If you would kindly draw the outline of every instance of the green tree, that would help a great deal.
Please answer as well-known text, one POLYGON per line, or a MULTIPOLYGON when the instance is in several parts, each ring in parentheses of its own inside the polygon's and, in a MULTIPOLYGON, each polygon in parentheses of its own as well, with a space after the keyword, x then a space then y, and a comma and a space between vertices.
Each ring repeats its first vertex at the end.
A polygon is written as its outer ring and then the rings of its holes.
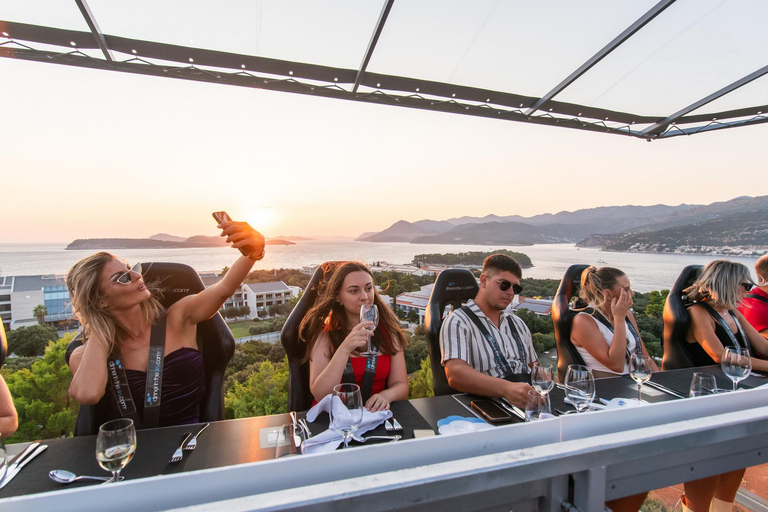
POLYGON ((426 339, 422 330, 422 335, 414 335, 410 340, 404 352, 404 355, 406 363, 406 370, 408 374, 416 372, 420 369, 422 361, 429 357, 428 347, 426 339))
POLYGON ((434 396, 432 371, 429 359, 425 359, 421 361, 420 369, 411 375, 409 382, 409 399, 422 398, 430 397, 434 396))
POLYGON ((42 325, 32 325, 34 326, 24 327, 10 331, 7 336, 9 352, 19 356, 23 356, 30 357, 42 355, 46 347, 50 341, 55 341, 59 339, 55 328, 42 325))
POLYGON ((554 334, 550 333, 546 334, 538 332, 532 333, 532 339, 535 351, 539 355, 540 355, 554 348, 556 343, 555 342, 554 334))
POLYGON ((39 439, 52 438, 71 435, 77 415, 78 403, 69 398, 68 391, 72 376, 69 368, 64 361, 65 350, 73 335, 69 334, 58 340, 49 344, 42 359, 37 360, 30 369, 24 369, 14 372, 7 376, 8 386, 14 399, 14 403, 19 416, 19 427, 16 433, 8 439, 12 442, 24 442, 39 439))
POLYGON ((45 317, 48 313, 47 307, 43 305, 37 305, 33 310, 33 315, 37 320, 40 325, 44 325, 45 317))
POLYGON ((249 315, 251 311, 249 306, 245 305, 237 308, 238 314, 238 316, 243 316, 247 317, 249 315))
POLYGON ((661 292, 655 291, 650 292, 648 302, 645 308, 645 315, 654 318, 662 318, 663 310, 669 290, 662 290, 661 292))
POLYGON ((275 365, 269 361, 262 362, 256 371, 243 383, 235 381, 225 396, 225 402, 226 418, 229 419, 268 415, 287 412, 288 394, 288 365, 287 358, 275 365))
POLYGON ((411 309, 408 313, 406 317, 409 322, 414 323, 418 322, 419 320, 419 316, 416 310, 411 309))

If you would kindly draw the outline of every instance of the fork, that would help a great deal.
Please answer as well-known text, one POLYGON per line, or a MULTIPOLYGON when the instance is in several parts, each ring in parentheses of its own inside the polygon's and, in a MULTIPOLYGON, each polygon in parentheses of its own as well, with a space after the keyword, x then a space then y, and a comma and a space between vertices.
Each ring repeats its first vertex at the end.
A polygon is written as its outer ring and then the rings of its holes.
POLYGON ((176 450, 173 454, 172 458, 170 460, 171 463, 175 463, 181 461, 183 457, 183 448, 185 444, 192 434, 192 433, 188 432, 184 432, 184 439, 181 444, 176 450))
POLYGON ((201 435, 204 430, 209 426, 209 423, 205 423, 201 429, 191 438, 187 444, 183 446, 183 450, 190 451, 195 449, 197 444, 197 437, 201 435))
POLYGON ((404 429, 403 428, 399 422, 393 417, 392 416, 392 420, 391 424, 390 421, 386 420, 384 425, 386 430, 391 432, 392 431, 401 431, 404 429))

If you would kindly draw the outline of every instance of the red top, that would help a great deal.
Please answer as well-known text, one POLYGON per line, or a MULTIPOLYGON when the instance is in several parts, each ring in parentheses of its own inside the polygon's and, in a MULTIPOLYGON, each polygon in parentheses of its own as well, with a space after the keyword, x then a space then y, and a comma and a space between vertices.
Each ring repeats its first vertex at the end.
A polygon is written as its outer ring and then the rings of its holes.
MULTIPOLYGON (((754 328, 758 331, 768 329, 768 304, 758 299, 745 297, 742 301, 738 308, 739 310, 754 328)), ((759 288, 755 287, 750 293, 764 297, 768 300, 768 294, 759 288)))
MULTIPOLYGON (((379 393, 387 388, 387 380, 390 370, 391 363, 390 356, 385 354, 380 354, 377 359, 377 365, 372 388, 371 395, 379 393)), ((367 357, 352 357, 350 358, 354 372, 356 383, 362 387, 364 373, 367 357)))

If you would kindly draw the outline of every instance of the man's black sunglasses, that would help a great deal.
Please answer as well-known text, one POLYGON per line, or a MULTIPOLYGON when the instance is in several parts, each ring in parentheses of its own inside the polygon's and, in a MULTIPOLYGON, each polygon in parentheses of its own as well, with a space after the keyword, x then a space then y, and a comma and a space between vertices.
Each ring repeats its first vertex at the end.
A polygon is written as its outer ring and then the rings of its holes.
POLYGON ((489 278, 495 281, 499 284, 500 290, 505 292, 512 288, 514 294, 520 294, 524 287, 520 284, 514 284, 509 281, 505 280, 500 280, 489 276, 489 278))

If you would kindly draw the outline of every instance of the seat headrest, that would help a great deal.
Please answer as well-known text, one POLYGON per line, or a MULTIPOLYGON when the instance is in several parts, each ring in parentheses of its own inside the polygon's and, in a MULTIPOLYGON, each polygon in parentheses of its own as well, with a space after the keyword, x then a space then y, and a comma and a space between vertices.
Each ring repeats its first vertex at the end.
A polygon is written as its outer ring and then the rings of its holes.
POLYGON ((457 304, 468 300, 474 298, 477 294, 479 287, 475 277, 468 269, 447 269, 440 273, 434 285, 430 298, 430 303, 437 303, 442 306, 446 304, 457 304))
POLYGON ((160 302, 166 309, 183 297, 192 294, 199 293, 205 289, 205 285, 196 270, 188 265, 178 263, 158 262, 142 263, 142 273, 145 283, 156 287, 161 293, 160 302))

